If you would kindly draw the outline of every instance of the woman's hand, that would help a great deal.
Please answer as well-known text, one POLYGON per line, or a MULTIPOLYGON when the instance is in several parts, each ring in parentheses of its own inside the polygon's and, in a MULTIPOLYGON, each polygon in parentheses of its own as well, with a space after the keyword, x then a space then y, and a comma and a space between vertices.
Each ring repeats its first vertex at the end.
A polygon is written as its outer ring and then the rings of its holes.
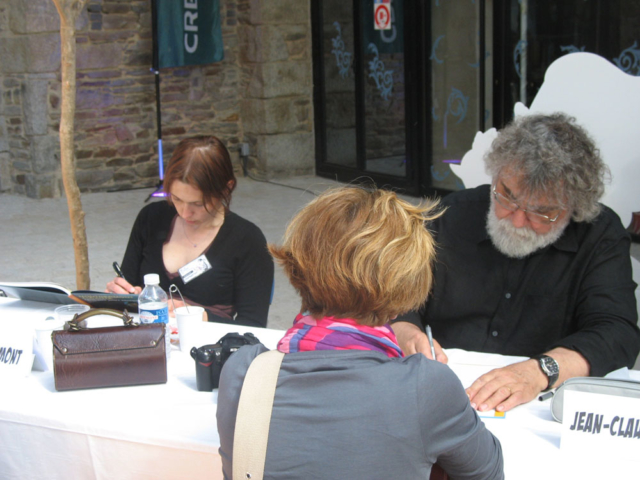
POLYGON ((126 294, 140 294, 143 289, 139 286, 134 286, 121 277, 116 277, 110 282, 108 282, 105 292, 107 293, 126 294))

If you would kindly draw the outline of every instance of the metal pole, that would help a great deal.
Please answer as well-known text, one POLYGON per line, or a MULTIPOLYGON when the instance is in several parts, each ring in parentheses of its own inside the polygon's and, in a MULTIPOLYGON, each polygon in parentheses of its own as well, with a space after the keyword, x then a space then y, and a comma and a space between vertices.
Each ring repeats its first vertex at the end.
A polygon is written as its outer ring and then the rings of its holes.
POLYGON ((480 34, 479 39, 479 89, 479 130, 483 132, 485 131, 485 115, 486 105, 485 98, 486 64, 485 60, 486 42, 485 35, 486 37, 485 0, 481 0, 479 3, 479 30, 480 34))
POLYGON ((158 0, 151 0, 152 28, 152 66, 151 70, 155 77, 156 118, 157 126, 158 157, 159 181, 155 192, 150 195, 145 202, 151 197, 163 197, 168 195, 162 188, 162 182, 164 178, 163 152, 162 143, 161 110, 160 83, 159 58, 158 37, 157 1, 158 0))
POLYGON ((520 100, 526 107, 527 101, 527 94, 526 90, 527 80, 527 36, 528 0, 522 0, 520 6, 520 28, 521 32, 520 39, 522 43, 522 48, 520 56, 520 100))
POLYGON ((164 175, 163 159, 162 138, 161 115, 160 85, 160 74, 159 70, 154 70, 155 78, 156 97, 157 121, 157 128, 158 150, 159 173, 159 177, 162 182, 164 175))

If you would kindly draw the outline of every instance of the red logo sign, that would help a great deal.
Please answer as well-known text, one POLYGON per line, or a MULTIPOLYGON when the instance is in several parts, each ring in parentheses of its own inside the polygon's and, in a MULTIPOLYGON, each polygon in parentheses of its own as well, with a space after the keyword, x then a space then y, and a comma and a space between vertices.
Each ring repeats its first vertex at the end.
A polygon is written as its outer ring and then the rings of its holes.
POLYGON ((391 23, 390 4, 374 4, 374 18, 375 30, 386 30, 391 29, 391 23))

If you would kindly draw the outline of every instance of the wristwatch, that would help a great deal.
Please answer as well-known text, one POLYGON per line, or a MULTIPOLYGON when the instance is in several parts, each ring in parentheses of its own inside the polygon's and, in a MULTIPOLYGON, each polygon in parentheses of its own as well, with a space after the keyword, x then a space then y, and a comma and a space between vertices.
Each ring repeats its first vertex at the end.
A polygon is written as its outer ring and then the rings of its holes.
POLYGON ((553 388, 554 385, 558 379, 559 375, 559 366, 555 359, 545 354, 532 357, 532 359, 538 360, 540 367, 542 371, 548 378, 548 383, 547 387, 544 392, 548 391, 553 388))

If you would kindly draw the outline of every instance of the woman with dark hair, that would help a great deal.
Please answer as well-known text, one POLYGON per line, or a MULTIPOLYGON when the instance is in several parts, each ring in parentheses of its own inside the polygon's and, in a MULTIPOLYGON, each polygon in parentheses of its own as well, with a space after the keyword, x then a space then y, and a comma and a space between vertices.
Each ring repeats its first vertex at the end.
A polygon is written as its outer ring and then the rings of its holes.
MULTIPOLYGON (((183 139, 175 149, 165 174, 164 189, 169 195, 166 202, 155 202, 144 207, 135 221, 121 267, 125 278, 117 277, 107 284, 107 291, 115 293, 139 293, 143 286, 143 276, 148 273, 157 273, 160 277, 160 286, 167 292, 172 283, 178 287, 187 304, 205 307, 209 321, 265 327, 273 284, 274 265, 267 249, 265 237, 257 226, 230 211, 229 207, 236 182, 229 154, 222 142, 213 135, 183 139)), ((177 299, 176 306, 183 305, 177 299)))
MULTIPOLYGON (((287 227, 283 246, 269 248, 302 298, 300 313, 277 347, 284 354, 273 400, 264 470, 264 479, 427 479, 436 461, 452 478, 492 480, 504 478, 501 446, 475 413, 458 378, 447 366, 419 354, 404 357, 388 321, 421 305, 431 288, 435 241, 424 223, 439 217, 434 203, 415 206, 386 191, 347 187, 324 193, 299 212, 287 227)), ((233 470, 234 440, 239 398, 249 365, 267 348, 260 344, 241 348, 232 354, 222 370, 217 401, 217 422, 224 479, 238 478, 233 470)))

